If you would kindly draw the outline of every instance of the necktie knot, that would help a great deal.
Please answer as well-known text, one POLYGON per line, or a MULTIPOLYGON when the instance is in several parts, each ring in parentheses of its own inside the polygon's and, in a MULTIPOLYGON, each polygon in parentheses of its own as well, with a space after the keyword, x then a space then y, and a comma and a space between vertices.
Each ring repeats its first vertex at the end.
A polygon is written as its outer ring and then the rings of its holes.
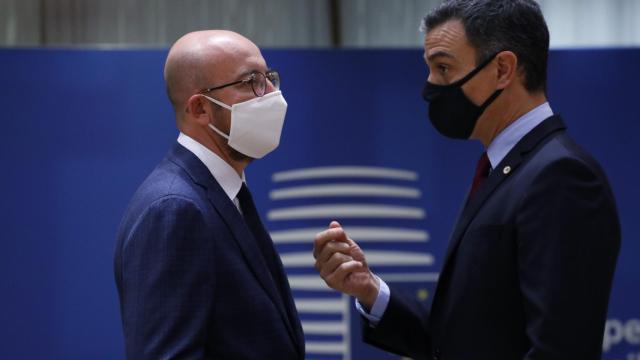
POLYGON ((245 183, 243 182, 240 190, 237 196, 238 200, 239 200, 243 215, 246 216, 247 212, 255 209, 255 205, 253 202, 252 196, 245 183))

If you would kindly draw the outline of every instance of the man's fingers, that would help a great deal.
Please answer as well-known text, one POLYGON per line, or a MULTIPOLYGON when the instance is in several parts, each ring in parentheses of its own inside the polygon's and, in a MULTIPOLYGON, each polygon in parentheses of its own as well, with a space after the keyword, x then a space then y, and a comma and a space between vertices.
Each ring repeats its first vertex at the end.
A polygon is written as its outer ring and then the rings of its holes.
POLYGON ((323 264, 329 260, 334 253, 341 253, 350 256, 351 250, 350 246, 345 243, 339 242, 333 242, 327 243, 320 253, 316 256, 316 260, 321 264, 323 264))
POLYGON ((320 270, 320 276, 324 278, 332 273, 343 263, 355 260, 350 256, 337 252, 332 254, 326 262, 322 263, 320 270))
MULTIPOLYGON (((348 242, 348 239, 346 234, 343 229, 342 232, 335 235, 338 236, 333 240, 339 241, 348 242)), ((338 229, 342 229, 342 228, 341 224, 337 221, 333 220, 329 225, 329 229, 327 230, 338 229)))
POLYGON ((344 281, 348 275, 354 272, 361 270, 364 265, 360 261, 350 260, 352 261, 345 262, 341 264, 330 274, 323 278, 331 287, 340 289, 344 281))
POLYGON ((360 247, 352 240, 351 239, 350 250, 350 254, 354 259, 358 261, 365 262, 365 257, 364 253, 360 247))
POLYGON ((325 230, 316 234, 314 241, 314 249, 313 256, 317 259, 319 254, 324 248, 326 244, 332 241, 337 241, 345 243, 349 243, 346 239, 346 235, 341 227, 336 227, 325 230))
POLYGON ((369 271, 366 263, 364 254, 356 242, 350 239, 337 221, 332 221, 329 225, 329 229, 319 232, 314 239, 314 246, 313 255, 316 260, 314 265, 323 280, 332 288, 343 292, 350 293, 358 290, 349 288, 354 286, 344 283, 349 282, 349 278, 353 273, 365 272, 369 271))
POLYGON ((314 252, 314 256, 316 261, 314 266, 319 273, 324 266, 327 261, 332 257, 334 253, 340 253, 350 257, 351 247, 345 243, 332 241, 325 245, 323 249, 318 253, 314 252))

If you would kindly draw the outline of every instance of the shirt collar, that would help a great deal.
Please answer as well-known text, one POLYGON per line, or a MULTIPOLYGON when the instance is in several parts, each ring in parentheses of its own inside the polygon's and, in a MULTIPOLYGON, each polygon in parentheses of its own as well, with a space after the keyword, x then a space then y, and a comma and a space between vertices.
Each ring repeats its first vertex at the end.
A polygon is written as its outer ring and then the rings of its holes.
POLYGON ((534 128, 546 119, 554 114, 548 102, 545 102, 523 115, 498 134, 494 140, 492 141, 487 149, 487 153, 492 169, 496 167, 522 138, 534 128))
POLYGON ((177 140, 180 144, 190 151, 199 159, 203 162, 217 182, 218 182, 228 197, 233 201, 237 196, 245 179, 244 171, 241 178, 237 173, 230 165, 216 154, 189 136, 181 132, 177 140))

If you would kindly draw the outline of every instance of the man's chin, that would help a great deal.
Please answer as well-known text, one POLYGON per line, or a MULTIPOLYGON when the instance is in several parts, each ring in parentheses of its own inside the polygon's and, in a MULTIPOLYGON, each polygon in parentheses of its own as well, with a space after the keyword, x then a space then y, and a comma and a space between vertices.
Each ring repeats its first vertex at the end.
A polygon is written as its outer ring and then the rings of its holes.
POLYGON ((248 156, 243 154, 236 150, 230 147, 229 148, 229 154, 231 158, 235 161, 242 162, 250 162, 254 160, 254 158, 248 156))

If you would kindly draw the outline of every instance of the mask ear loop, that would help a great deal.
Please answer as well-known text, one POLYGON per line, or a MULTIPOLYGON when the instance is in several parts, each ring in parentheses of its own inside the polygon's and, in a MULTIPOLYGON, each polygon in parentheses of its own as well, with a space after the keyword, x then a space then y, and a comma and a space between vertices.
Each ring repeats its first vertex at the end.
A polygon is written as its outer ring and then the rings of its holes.
MULTIPOLYGON (((468 81, 475 75, 485 67, 492 61, 496 58, 495 57, 502 51, 496 53, 490 57, 482 63, 471 72, 462 79, 456 82, 456 85, 460 86, 468 81)), ((505 89, 498 89, 479 107, 481 113, 483 113, 487 107, 491 105, 502 92, 505 89)))
POLYGON ((501 94, 504 89, 497 89, 480 107, 481 114, 483 112, 484 112, 487 107, 501 94))
MULTIPOLYGON (((216 104, 220 106, 229 110, 232 110, 232 107, 225 104, 204 94, 201 94, 203 97, 216 104)), ((227 140, 229 140, 230 136, 224 133, 213 125, 213 124, 209 123, 208 126, 214 131, 227 140)))
POLYGON ((485 68, 488 64, 492 62, 495 58, 501 51, 499 51, 494 54, 483 62, 469 73, 461 79, 455 82, 448 86, 461 86, 463 85, 472 78, 480 71, 485 68))
POLYGON ((232 107, 206 95, 202 94, 201 94, 203 97, 216 104, 220 106, 229 110, 232 110, 232 107))
POLYGON ((230 138, 229 136, 225 134, 220 130, 216 128, 213 124, 209 123, 208 126, 214 131, 227 140, 231 139, 230 138))

